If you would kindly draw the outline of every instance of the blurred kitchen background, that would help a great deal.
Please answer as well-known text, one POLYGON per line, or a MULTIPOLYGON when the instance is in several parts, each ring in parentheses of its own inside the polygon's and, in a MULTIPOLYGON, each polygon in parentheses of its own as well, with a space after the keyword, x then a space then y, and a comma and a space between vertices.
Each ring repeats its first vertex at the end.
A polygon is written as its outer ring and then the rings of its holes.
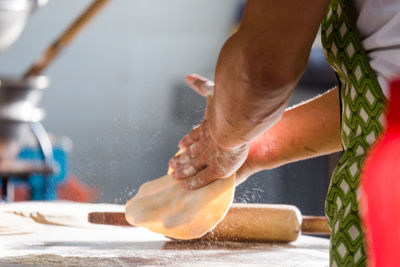
MULTIPOLYGON (((244 2, 240 0, 113 0, 97 16, 45 72, 51 83, 45 91, 40 106, 47 112, 43 124, 46 129, 64 143, 68 143, 64 137, 68 137, 73 143, 72 150, 68 149, 68 175, 73 174, 97 194, 96 202, 123 203, 135 194, 141 183, 165 175, 169 158, 177 151, 177 143, 192 127, 201 121, 205 102, 184 84, 186 74, 196 73, 212 78, 219 50, 236 25, 244 2)), ((331 171, 338 157, 330 156, 296 163, 255 175, 237 188, 235 199, 240 202, 284 203, 297 205, 304 214, 324 214, 324 201, 331 171)), ((21 75, 26 69, 46 48, 91 2, 87 0, 74 1, 50 0, 47 5, 35 11, 30 17, 22 35, 14 44, 0 55, 0 74, 16 76, 21 75)), ((334 76, 325 62, 321 48, 317 41, 310 58, 310 64, 292 100, 292 104, 302 101, 325 91, 335 84, 334 76)))

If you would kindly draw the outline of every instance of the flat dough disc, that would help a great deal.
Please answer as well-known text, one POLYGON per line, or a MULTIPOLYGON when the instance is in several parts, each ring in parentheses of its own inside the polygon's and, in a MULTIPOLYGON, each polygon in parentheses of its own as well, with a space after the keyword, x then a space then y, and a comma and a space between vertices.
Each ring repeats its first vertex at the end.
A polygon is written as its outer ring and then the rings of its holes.
POLYGON ((199 238, 212 229, 223 219, 233 200, 234 191, 235 175, 225 179, 216 180, 208 185, 196 190, 185 190, 181 187, 180 182, 176 180, 170 175, 167 175, 144 184, 140 187, 138 193, 125 205, 125 215, 128 222, 133 225, 145 227, 150 230, 172 238, 186 240, 199 238))

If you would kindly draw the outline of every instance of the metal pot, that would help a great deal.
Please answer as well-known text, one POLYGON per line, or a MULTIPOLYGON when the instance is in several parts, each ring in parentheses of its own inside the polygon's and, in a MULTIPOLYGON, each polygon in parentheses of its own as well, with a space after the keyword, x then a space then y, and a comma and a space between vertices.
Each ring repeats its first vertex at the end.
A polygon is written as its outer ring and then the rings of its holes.
POLYGON ((7 48, 19 37, 23 30, 25 26, 29 14, 33 11, 38 7, 46 4, 49 0, 0 0, 0 52, 4 51, 7 48))
POLYGON ((25 139, 32 138, 32 135, 30 129, 30 124, 40 122, 44 117, 44 112, 37 107, 42 97, 44 89, 48 87, 50 81, 44 76, 37 76, 24 79, 20 78, 15 79, 9 78, 0 78, 0 159, 14 159, 25 139))
POLYGON ((42 120, 44 114, 37 106, 42 97, 43 91, 49 84, 48 78, 44 76, 32 76, 34 77, 22 78, 0 78, 0 121, 5 121, 36 122, 42 120))

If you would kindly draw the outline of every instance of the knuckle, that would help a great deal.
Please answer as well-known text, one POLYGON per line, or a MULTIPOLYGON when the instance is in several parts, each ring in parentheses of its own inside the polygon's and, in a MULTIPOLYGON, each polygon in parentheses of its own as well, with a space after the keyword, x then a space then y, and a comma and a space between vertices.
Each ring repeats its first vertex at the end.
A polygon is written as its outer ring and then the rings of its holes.
POLYGON ((189 153, 194 156, 200 154, 198 153, 202 150, 198 149, 200 148, 200 145, 198 143, 194 143, 190 145, 188 149, 189 153))
POLYGON ((196 173, 196 169, 191 165, 189 165, 182 169, 182 172, 183 176, 188 177, 194 175, 196 173))
POLYGON ((176 157, 176 164, 181 166, 184 165, 188 164, 190 161, 190 159, 186 152, 176 157))

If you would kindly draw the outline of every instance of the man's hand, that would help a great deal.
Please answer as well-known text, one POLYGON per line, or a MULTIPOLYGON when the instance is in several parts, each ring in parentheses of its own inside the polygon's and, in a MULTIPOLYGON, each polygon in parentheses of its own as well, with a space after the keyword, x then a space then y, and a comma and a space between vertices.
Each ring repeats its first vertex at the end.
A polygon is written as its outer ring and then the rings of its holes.
POLYGON ((214 86, 213 82, 201 76, 192 74, 187 77, 186 81, 191 88, 201 95, 207 98, 207 106, 204 118, 201 124, 195 128, 179 142, 179 147, 185 151, 183 153, 171 159, 169 163, 170 167, 174 169, 172 176, 179 180, 184 180, 182 186, 186 189, 196 189, 206 185, 218 179, 226 178, 235 173, 244 162, 247 156, 249 148, 249 144, 244 144, 237 147, 222 147, 217 144, 210 129, 210 124, 215 118, 213 115, 212 105, 210 105, 213 99, 213 92, 214 86))
MULTIPOLYGON (((207 123, 210 105, 208 106, 203 123, 194 129, 180 141, 179 145, 182 149, 186 149, 185 153, 173 158, 170 162, 170 166, 177 170, 172 175, 178 179, 186 180, 182 185, 188 189, 194 189, 205 185, 217 179, 230 176, 236 171, 236 177, 235 184, 237 185, 243 182, 250 176, 258 171, 271 169, 287 163, 340 151, 342 148, 340 134, 340 116, 338 88, 334 88, 326 93, 286 111, 280 121, 267 131, 252 141, 249 146, 244 146, 242 150, 238 149, 236 153, 219 147, 211 138, 206 137, 210 135, 207 123), (196 168, 196 162, 202 162, 206 168, 196 168), (213 160, 205 160, 210 156, 213 160), (192 173, 192 175, 183 173, 192 173)), ((213 82, 197 75, 189 75, 186 82, 198 93, 212 101, 213 82)))

